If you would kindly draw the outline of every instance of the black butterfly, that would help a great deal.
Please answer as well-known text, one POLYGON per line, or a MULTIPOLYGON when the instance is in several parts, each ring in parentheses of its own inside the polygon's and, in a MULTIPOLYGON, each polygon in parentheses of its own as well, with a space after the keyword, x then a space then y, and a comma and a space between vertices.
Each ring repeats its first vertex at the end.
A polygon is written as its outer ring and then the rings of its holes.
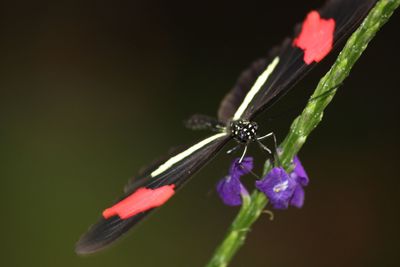
POLYGON ((124 234, 133 226, 157 207, 163 204, 196 172, 214 157, 223 147, 227 142, 233 139, 244 149, 243 157, 249 143, 256 142, 268 150, 259 140, 273 135, 273 133, 260 137, 257 132, 257 123, 253 121, 261 112, 269 108, 284 95, 309 71, 335 47, 349 35, 362 21, 377 0, 329 0, 321 10, 310 12, 303 24, 299 24, 295 29, 295 38, 287 39, 278 47, 272 50, 267 58, 256 61, 246 70, 241 74, 236 84, 223 100, 218 111, 218 119, 211 118, 203 115, 196 115, 188 120, 187 126, 192 129, 209 129, 217 133, 185 149, 174 153, 166 159, 155 164, 141 173, 125 187, 123 196, 111 207, 105 210, 99 221, 91 227, 76 245, 76 252, 80 254, 92 253, 104 248, 124 234))

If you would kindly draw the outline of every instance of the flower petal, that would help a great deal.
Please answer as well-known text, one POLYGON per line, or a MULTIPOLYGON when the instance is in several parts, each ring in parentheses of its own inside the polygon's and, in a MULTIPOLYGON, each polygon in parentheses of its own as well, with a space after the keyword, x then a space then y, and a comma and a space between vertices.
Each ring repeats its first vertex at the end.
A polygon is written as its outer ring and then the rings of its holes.
POLYGON ((256 181, 256 187, 268 197, 270 201, 274 208, 279 209, 285 209, 289 206, 289 202, 292 197, 297 184, 294 178, 288 175, 285 170, 281 167, 275 167, 261 180, 256 181))
POLYGON ((302 186, 307 186, 309 182, 309 178, 307 174, 298 157, 299 156, 295 156, 293 160, 294 168, 293 173, 292 171, 291 176, 297 180, 302 186))
POLYGON ((242 194, 248 194, 247 190, 244 187, 241 183, 238 177, 228 176, 226 176, 226 177, 220 180, 217 185, 217 191, 224 204, 231 206, 237 206, 242 204, 242 194))
POLYGON ((298 208, 302 208, 303 204, 304 204, 305 194, 304 190, 301 185, 297 185, 294 192, 292 199, 290 201, 290 205, 298 208))
POLYGON ((229 173, 232 177, 239 177, 249 173, 253 168, 253 158, 251 157, 245 157, 240 164, 239 161, 240 159, 238 158, 233 161, 230 168, 229 173))

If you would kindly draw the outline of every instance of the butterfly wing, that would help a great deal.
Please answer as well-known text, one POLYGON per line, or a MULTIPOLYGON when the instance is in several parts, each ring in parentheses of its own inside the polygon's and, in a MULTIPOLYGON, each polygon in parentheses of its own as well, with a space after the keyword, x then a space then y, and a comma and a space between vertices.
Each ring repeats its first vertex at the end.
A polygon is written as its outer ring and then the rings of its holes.
POLYGON ((351 33, 362 21, 377 0, 329 0, 320 10, 310 12, 303 23, 295 27, 295 38, 288 38, 279 46, 273 49, 267 58, 258 60, 242 73, 233 89, 227 94, 221 103, 218 113, 219 120, 225 122, 231 119, 253 119, 257 114, 270 107, 285 94, 306 74, 332 50, 348 37, 351 33))
POLYGON ((162 205, 172 197, 176 191, 188 181, 190 177, 215 156, 220 149, 230 140, 230 136, 225 133, 218 133, 170 156, 168 159, 160 161, 156 164, 144 171, 139 177, 128 184, 124 190, 125 194, 112 206, 104 210, 102 216, 97 223, 91 226, 86 234, 83 235, 76 245, 76 252, 79 254, 86 254, 95 252, 104 248, 116 240, 125 233, 133 226, 140 221, 156 208, 162 205))
POLYGON ((257 79, 266 68, 271 61, 271 55, 267 58, 262 58, 252 63, 252 64, 249 68, 242 72, 233 88, 231 90, 223 99, 218 110, 218 119, 222 122, 226 122, 233 117, 236 111, 240 105, 243 101, 251 87, 257 79))

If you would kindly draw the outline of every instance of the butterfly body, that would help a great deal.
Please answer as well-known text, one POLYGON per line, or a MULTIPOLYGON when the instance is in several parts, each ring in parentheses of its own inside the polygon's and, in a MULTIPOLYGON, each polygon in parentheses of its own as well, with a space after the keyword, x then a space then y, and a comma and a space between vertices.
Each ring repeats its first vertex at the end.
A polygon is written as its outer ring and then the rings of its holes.
POLYGON ((238 119, 240 120, 235 120, 230 122, 228 129, 233 139, 242 144, 248 144, 249 142, 257 140, 257 134, 258 124, 255 122, 242 119, 238 119))

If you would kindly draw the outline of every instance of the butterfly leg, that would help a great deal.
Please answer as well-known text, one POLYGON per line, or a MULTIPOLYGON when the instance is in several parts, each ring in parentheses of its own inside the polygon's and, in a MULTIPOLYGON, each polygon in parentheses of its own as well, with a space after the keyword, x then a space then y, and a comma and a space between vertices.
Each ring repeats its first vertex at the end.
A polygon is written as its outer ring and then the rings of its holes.
POLYGON ((247 152, 248 145, 246 144, 243 151, 242 155, 239 160, 238 163, 240 164, 243 160, 247 152))
POLYGON ((241 146, 239 143, 238 145, 230 149, 225 153, 230 154, 231 154, 237 150, 239 150, 237 149, 241 146))
POLYGON ((272 151, 265 145, 260 141, 258 139, 257 142, 261 148, 262 149, 267 152, 267 153, 272 155, 272 151))
MULTIPOLYGON (((252 175, 258 179, 260 179, 260 177, 250 169, 247 169, 242 163, 243 160, 245 156, 247 151, 248 145, 245 145, 243 153, 241 157, 238 162, 238 165, 244 170, 245 170, 252 175)), ((240 144, 237 146, 241 146, 240 144)))
POLYGON ((272 131, 271 133, 269 133, 263 136, 257 138, 257 140, 262 140, 269 137, 274 136, 274 140, 275 139, 275 135, 272 131))
POLYGON ((271 159, 272 163, 278 162, 278 165, 281 165, 279 161, 278 153, 277 149, 278 149, 276 136, 275 136, 274 132, 271 132, 267 134, 256 139, 261 148, 266 151, 271 155, 271 159), (272 137, 274 146, 272 150, 270 149, 266 146, 259 140, 262 140, 267 138, 271 138, 272 137))
POLYGON ((277 140, 275 135, 274 132, 271 132, 263 136, 259 137, 256 139, 262 149, 266 151, 270 154, 272 154, 272 151, 261 142, 261 140, 272 137, 274 145, 273 151, 276 153, 277 151, 277 140))

